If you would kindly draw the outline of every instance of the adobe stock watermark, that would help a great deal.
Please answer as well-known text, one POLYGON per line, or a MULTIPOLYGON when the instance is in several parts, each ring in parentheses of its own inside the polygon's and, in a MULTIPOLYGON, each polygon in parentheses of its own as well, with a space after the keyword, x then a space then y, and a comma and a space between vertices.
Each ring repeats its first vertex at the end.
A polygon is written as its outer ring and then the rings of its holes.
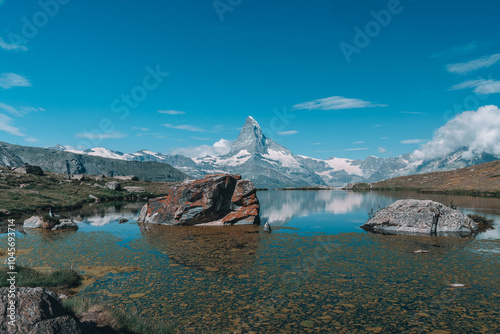
POLYGON ((68 4, 71 0, 41 0, 37 2, 40 9, 30 16, 23 16, 21 19, 21 28, 20 33, 10 32, 6 35, 6 40, 9 44, 20 46, 14 49, 17 53, 20 50, 27 50, 26 45, 38 35, 39 31, 47 25, 50 21, 52 19, 60 13, 61 6, 68 4))
POLYGON ((236 7, 240 5, 243 1, 244 0, 213 0, 212 4, 221 22, 225 20, 224 16, 226 12, 233 12, 236 7))
MULTIPOLYGON (((385 8, 378 11, 372 10, 371 9, 370 14, 373 19, 369 21, 361 28, 357 25, 353 29, 355 33, 351 44, 344 41, 339 44, 339 47, 348 64, 352 63, 352 56, 355 54, 360 54, 362 50, 369 46, 372 40, 379 36, 383 29, 389 26, 393 19, 393 17, 403 13, 404 7, 399 0, 389 0, 385 8)), ((406 0, 410 2, 413 0, 406 0)))
MULTIPOLYGON (((113 113, 117 115, 120 120, 124 120, 129 116, 130 112, 138 107, 140 103, 144 101, 148 97, 149 93, 159 87, 164 82, 165 78, 169 76, 169 72, 162 72, 159 64, 157 64, 155 68, 147 65, 145 69, 146 73, 141 82, 141 84, 135 86, 127 93, 122 94, 110 104, 110 108, 113 113)), ((84 147, 89 148, 98 146, 102 143, 103 139, 110 138, 117 138, 116 136, 117 132, 116 127, 112 119, 106 117, 101 119, 97 128, 91 131, 83 131, 86 135, 85 140, 83 140, 78 143, 78 147, 84 147)))
POLYGON ((7 247, 7 251, 8 257, 6 260, 7 269, 7 273, 8 293, 7 300, 8 298, 8 305, 6 308, 6 316, 8 319, 8 325, 14 327, 16 320, 16 278, 17 274, 16 267, 16 241, 15 220, 13 219, 8 219, 7 247))
POLYGON ((264 135, 268 138, 273 139, 277 133, 284 131, 286 128, 296 116, 293 112, 291 112, 285 107, 283 107, 282 110, 275 108, 271 112, 275 115, 271 119, 267 128, 262 129, 264 135))

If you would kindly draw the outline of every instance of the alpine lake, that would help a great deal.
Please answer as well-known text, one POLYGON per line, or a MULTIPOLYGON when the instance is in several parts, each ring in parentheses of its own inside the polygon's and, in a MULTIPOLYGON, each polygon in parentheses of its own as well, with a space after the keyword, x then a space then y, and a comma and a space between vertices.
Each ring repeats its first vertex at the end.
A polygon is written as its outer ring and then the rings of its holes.
MULTIPOLYGON (((85 279, 77 294, 102 301, 111 308, 119 308, 157 322, 174 324, 181 333, 500 333, 500 198, 437 195, 397 192, 352 192, 336 190, 275 190, 257 192, 261 207, 261 224, 270 223, 273 229, 272 233, 265 233, 257 226, 193 227, 167 226, 136 223, 143 203, 97 204, 69 213, 79 224, 79 231, 49 231, 29 230, 18 234, 18 264, 31 266, 41 270, 70 267, 82 272, 85 279), (477 213, 495 220, 496 228, 469 238, 380 235, 367 233, 359 227, 368 220, 368 213, 402 198, 430 199, 446 204, 454 203, 463 213, 477 213), (126 223, 119 223, 120 218, 129 219, 126 223)), ((1 244, 6 244, 6 234, 0 234, 1 244)))

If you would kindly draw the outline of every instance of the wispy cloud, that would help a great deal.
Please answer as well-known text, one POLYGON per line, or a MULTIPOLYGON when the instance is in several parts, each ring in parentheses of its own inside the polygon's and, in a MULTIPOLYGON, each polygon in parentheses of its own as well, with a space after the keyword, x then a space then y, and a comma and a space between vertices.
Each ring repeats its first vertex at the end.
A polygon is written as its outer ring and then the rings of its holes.
POLYGON ((191 139, 203 141, 211 141, 212 139, 204 137, 198 137, 194 136, 189 138, 191 138, 191 139))
POLYGON ((314 145, 322 145, 322 143, 317 142, 315 143, 311 143, 314 145))
POLYGON ((2 75, 0 75, 0 87, 4 88, 5 89, 9 89, 15 87, 27 87, 31 86, 31 84, 28 79, 20 75, 13 73, 2 73, 2 75))
POLYGON ((178 115, 185 114, 185 112, 184 111, 172 110, 158 110, 159 113, 163 114, 174 115, 178 115))
POLYGON ((447 65, 447 70, 452 73, 462 74, 466 74, 480 69, 490 67, 494 65, 500 61, 500 53, 488 56, 487 56, 474 60, 468 62, 462 63, 451 64, 447 65))
POLYGON ((295 110, 300 110, 304 109, 309 110, 340 110, 360 108, 387 107, 383 104, 378 104, 363 100, 359 99, 347 98, 340 96, 334 96, 330 97, 321 99, 317 99, 313 101, 297 104, 292 107, 295 110))
POLYGON ((387 149, 386 149, 382 147, 378 147, 378 149, 377 149, 379 153, 383 153, 387 152, 387 149))
POLYGON ((151 130, 150 129, 145 127, 132 127, 132 130, 137 130, 146 132, 151 130))
POLYGON ((379 139, 386 140, 390 139, 390 137, 382 137, 379 139))
POLYGON ((23 107, 19 107, 17 108, 4 103, 0 102, 0 110, 7 112, 12 115, 20 117, 30 112, 39 111, 44 111, 44 109, 43 108, 23 107))
POLYGON ((408 114, 421 115, 425 115, 428 113, 423 112, 419 112, 405 111, 401 111, 398 113, 403 114, 408 114))
POLYGON ((297 134, 299 132, 296 130, 291 130, 287 131, 277 132, 278 135, 280 135, 284 136, 297 134))
POLYGON ((0 114, 0 131, 3 131, 15 136, 19 136, 22 137, 27 136, 23 133, 22 133, 20 129, 12 125, 13 119, 4 114, 0 114))
MULTIPOLYGON (((14 44, 5 42, 1 37, 0 39, 0 48, 4 49, 2 50, 13 51, 17 50, 22 51, 26 51, 28 50, 26 46, 18 44, 14 44)), ((1 0, 0 3, 1 5, 1 0)))
POLYGON ((105 133, 98 133, 86 132, 78 133, 74 136, 77 138, 94 139, 116 139, 126 137, 126 134, 121 133, 118 131, 113 131, 115 132, 105 133))
POLYGON ((25 141, 28 142, 36 142, 40 141, 36 138, 30 137, 25 138, 25 141))
POLYGON ((449 58, 467 54, 481 47, 491 44, 492 43, 478 43, 474 41, 473 42, 455 47, 450 48, 441 52, 436 53, 431 55, 430 57, 433 58, 449 58))
POLYGON ((356 151, 367 150, 370 148, 351 148, 347 149, 342 150, 344 151, 356 151))
POLYGON ((458 90, 463 89, 472 88, 476 94, 485 95, 489 94, 500 93, 500 81, 480 79, 478 80, 469 80, 451 87, 450 90, 458 90))
POLYGON ((365 142, 363 141, 356 141, 352 143, 356 144, 362 144, 365 142))
POLYGON ((195 132, 204 132, 205 130, 195 126, 189 125, 177 125, 167 124, 163 124, 165 127, 174 129, 190 131, 195 132))
POLYGON ((425 139, 407 139, 409 140, 403 140, 399 142, 402 144, 417 144, 425 141, 425 139))

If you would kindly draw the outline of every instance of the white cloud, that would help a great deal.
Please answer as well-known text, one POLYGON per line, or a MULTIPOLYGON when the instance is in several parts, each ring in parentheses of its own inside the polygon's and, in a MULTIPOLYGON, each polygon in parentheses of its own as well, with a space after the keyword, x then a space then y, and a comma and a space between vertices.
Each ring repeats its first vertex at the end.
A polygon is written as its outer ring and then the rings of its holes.
POLYGON ((386 149, 382 147, 378 147, 378 149, 377 149, 379 153, 383 153, 387 152, 387 149, 386 149))
POLYGON ((176 115, 185 114, 185 112, 184 111, 170 110, 158 110, 159 113, 172 115, 176 115))
POLYGON ((96 133, 88 132, 78 133, 74 136, 77 138, 94 139, 116 139, 126 137, 126 134, 123 134, 118 131, 113 131, 115 132, 105 133, 96 133))
POLYGON ((403 140, 399 142, 402 144, 417 144, 425 141, 425 139, 407 139, 409 140, 403 140))
POLYGON ((232 142, 224 139, 221 139, 212 145, 204 145, 192 147, 182 148, 175 149, 171 154, 178 154, 183 155, 194 158, 201 158, 207 156, 218 156, 223 155, 229 153, 231 148, 232 142))
POLYGON ((367 150, 370 148, 351 148, 349 149, 345 149, 342 151, 356 151, 363 150, 367 150))
POLYGON ((163 124, 165 127, 174 129, 185 130, 193 132, 203 132, 206 130, 190 125, 177 125, 167 124, 163 124))
POLYGON ((312 144, 314 145, 322 145, 322 143, 318 142, 314 143, 312 144))
POLYGON ((20 117, 30 112, 37 111, 44 111, 44 109, 42 108, 24 107, 20 107, 16 108, 7 104, 0 102, 0 110, 7 112, 12 115, 20 117))
POLYGON ((27 87, 31 86, 31 84, 28 79, 24 77, 14 73, 2 73, 2 75, 0 75, 0 87, 4 88, 5 89, 9 89, 15 87, 27 87))
POLYGON ((352 143, 356 144, 362 144, 365 142, 363 141, 356 141, 352 143))
POLYGON ((494 65, 500 61, 500 53, 489 56, 486 56, 478 59, 463 63, 451 64, 447 65, 447 70, 452 73, 465 74, 478 70, 482 68, 486 68, 490 67, 494 65))
POLYGON ((293 106, 293 109, 298 110, 304 109, 311 110, 338 110, 359 108, 363 108, 384 107, 388 105, 376 104, 371 102, 358 99, 347 98, 340 96, 334 96, 330 97, 321 99, 317 99, 313 101, 297 104, 293 106))
POLYGON ((25 137, 25 141, 30 142, 36 142, 40 141, 36 138, 31 137, 27 137, 26 139, 25 137))
POLYGON ((278 135, 282 135, 284 136, 297 134, 299 132, 296 130, 291 130, 287 131, 277 132, 278 135))
POLYGON ((414 152, 414 157, 418 160, 427 160, 449 154, 455 151, 461 147, 467 147, 468 151, 464 155, 465 158, 470 158, 475 154, 484 152, 495 155, 500 155, 500 111, 498 107, 493 105, 480 107, 477 111, 466 111, 458 115, 449 121, 435 132, 433 139, 414 152))
POLYGON ((489 94, 500 93, 500 81, 480 79, 476 80, 471 80, 452 86, 449 90, 458 90, 462 89, 473 88, 473 90, 476 94, 485 95, 489 94))
POLYGON ((12 125, 13 119, 4 114, 0 114, 0 131, 3 131, 15 136, 19 136, 22 137, 27 136, 23 133, 22 133, 20 129, 12 125))
MULTIPOLYGON (((26 51, 28 50, 26 46, 18 44, 14 44, 5 42, 1 37, 0 40, 0 48, 1 48, 8 51, 18 50, 22 51, 26 51)), ((1 5, 1 0, 0 3, 1 5)))
POLYGON ((458 55, 463 55, 475 50, 480 47, 485 46, 491 44, 489 43, 478 43, 474 41, 470 43, 468 43, 468 44, 455 47, 433 54, 429 57, 434 58, 446 58, 455 57, 458 55))
POLYGON ((146 132, 151 130, 150 129, 145 127, 132 127, 133 130, 138 130, 146 132))

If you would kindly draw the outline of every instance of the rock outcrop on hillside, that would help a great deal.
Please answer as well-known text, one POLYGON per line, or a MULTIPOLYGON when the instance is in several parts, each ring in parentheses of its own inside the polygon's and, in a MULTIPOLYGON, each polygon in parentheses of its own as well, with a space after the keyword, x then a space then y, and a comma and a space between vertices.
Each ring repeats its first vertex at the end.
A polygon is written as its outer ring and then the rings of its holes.
POLYGON ((24 174, 31 174, 35 175, 42 176, 44 175, 43 170, 38 166, 30 165, 26 163, 25 164, 19 167, 14 169, 13 171, 17 173, 24 174))
POLYGON ((476 224, 468 217, 461 212, 451 208, 443 204, 429 200, 406 199, 397 201, 376 213, 366 224, 362 225, 363 229, 377 233, 390 234, 448 235, 457 235, 464 236, 473 234, 477 229, 476 224))
POLYGON ((171 188, 168 196, 152 199, 144 206, 140 213, 139 222, 169 225, 223 225, 246 224, 260 224, 259 213, 260 208, 256 193, 256 189, 250 180, 241 179, 241 175, 221 174, 212 174, 198 180, 185 181, 180 185, 171 188))

